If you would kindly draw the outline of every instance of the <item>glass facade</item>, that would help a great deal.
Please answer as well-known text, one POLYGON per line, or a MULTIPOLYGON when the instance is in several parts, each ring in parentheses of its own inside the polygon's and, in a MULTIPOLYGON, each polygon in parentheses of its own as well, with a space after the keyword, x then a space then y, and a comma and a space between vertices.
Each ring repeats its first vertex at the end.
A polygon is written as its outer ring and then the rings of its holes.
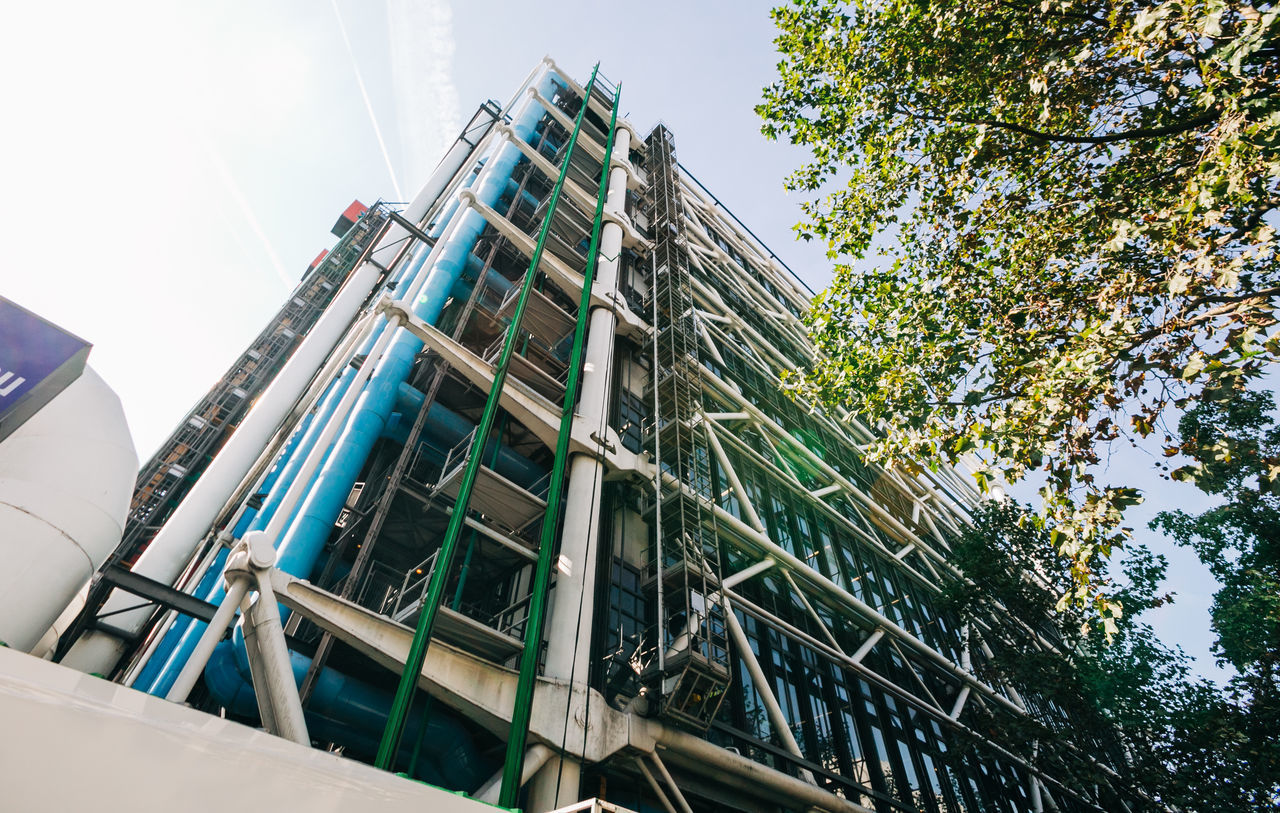
MULTIPOLYGON (((695 415, 654 416, 654 386, 646 375, 618 377, 615 429, 633 451, 640 440, 665 474, 701 469, 670 462, 677 455, 705 460, 710 482, 686 479, 681 490, 712 508, 707 526, 718 542, 721 583, 765 560, 776 563, 719 594, 736 619, 748 647, 731 646, 731 679, 704 735, 712 742, 794 776, 806 776, 831 793, 878 811, 1088 810, 1104 797, 1079 798, 1028 768, 1033 755, 1002 744, 991 723, 1011 714, 1030 715, 1061 732, 1068 724, 1061 711, 1041 708, 1030 692, 976 678, 983 657, 958 619, 937 607, 940 586, 957 575, 946 563, 948 545, 963 525, 977 494, 953 472, 911 477, 864 463, 857 449, 867 430, 853 422, 836 420, 782 392, 780 373, 806 365, 812 353, 799 320, 810 296, 690 175, 681 172, 685 245, 693 306, 689 330, 696 338, 700 396, 695 415), (665 422, 679 418, 697 425, 681 449, 663 448, 665 422)), ((661 690, 643 656, 659 623, 659 588, 655 550, 673 543, 657 508, 673 485, 628 483, 609 488, 614 544, 597 627, 596 684, 618 709, 661 690)), ((620 343, 621 370, 662 370, 661 346, 620 343)), ((661 284, 666 265, 633 263, 628 288, 649 291, 661 284)), ((655 333, 673 329, 654 308, 655 333)))

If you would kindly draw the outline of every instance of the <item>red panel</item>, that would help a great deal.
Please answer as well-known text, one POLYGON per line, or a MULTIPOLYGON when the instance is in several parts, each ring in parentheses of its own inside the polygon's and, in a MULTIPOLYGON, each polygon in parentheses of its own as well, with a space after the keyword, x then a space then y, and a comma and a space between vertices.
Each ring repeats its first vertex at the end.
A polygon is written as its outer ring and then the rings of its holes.
POLYGON ((354 223, 367 211, 368 207, 359 201, 355 199, 344 211, 342 217, 354 223))

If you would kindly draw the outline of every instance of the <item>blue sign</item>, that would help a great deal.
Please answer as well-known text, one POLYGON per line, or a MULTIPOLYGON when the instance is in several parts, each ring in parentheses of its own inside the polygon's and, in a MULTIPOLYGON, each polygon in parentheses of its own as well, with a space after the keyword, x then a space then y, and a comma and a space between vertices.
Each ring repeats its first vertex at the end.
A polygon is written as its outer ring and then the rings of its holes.
POLYGON ((0 296, 0 442, 81 374, 91 345, 10 301, 0 296))

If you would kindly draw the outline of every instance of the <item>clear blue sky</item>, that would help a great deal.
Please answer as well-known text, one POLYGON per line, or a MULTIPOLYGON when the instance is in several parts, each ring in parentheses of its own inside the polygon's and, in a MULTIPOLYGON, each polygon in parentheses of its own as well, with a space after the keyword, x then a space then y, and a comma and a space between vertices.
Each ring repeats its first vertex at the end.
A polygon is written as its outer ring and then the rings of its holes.
MULTIPOLYGON (((336 0, 294 0, 197 3, 75 1, 17 4, 7 10, 0 46, 6 126, 0 134, 4 170, 0 214, 7 254, 0 268, 0 292, 96 344, 89 361, 121 395, 141 457, 147 456, 260 329, 319 250, 333 243, 327 229, 352 198, 397 200, 411 196, 476 105, 488 98, 504 100, 536 62, 548 54, 583 80, 598 59, 606 76, 623 84, 622 110, 642 132, 660 119, 674 132, 680 160, 812 286, 820 289, 831 275, 819 248, 794 242, 789 228, 799 217, 796 200, 783 195, 782 178, 803 156, 760 137, 753 108, 776 62, 767 3, 714 0, 628 4, 588 2, 515 3, 492 0, 336 0)), ((1213 588, 1191 555, 1174 550, 1170 585, 1179 601, 1152 618, 1165 640, 1182 645, 1211 673, 1207 605, 1213 588)), ((1151 486, 1138 526, 1158 507, 1195 504, 1200 494, 1178 483, 1151 486)), ((1116 464, 1132 482, 1152 482, 1141 460, 1116 464)))

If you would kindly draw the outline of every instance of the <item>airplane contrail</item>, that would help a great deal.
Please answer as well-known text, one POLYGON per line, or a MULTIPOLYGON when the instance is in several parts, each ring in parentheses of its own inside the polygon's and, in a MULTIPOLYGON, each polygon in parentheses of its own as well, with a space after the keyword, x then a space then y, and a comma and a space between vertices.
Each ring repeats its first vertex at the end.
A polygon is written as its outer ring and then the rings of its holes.
POLYGON ((207 138, 202 137, 198 139, 226 189, 236 203, 246 221, 265 249, 274 270, 282 281, 291 289, 297 284, 297 280, 289 275, 256 216, 248 200, 243 193, 220 154, 214 146, 207 138))
POLYGON ((388 171, 397 200, 403 200, 403 195, 400 189, 398 179, 390 157, 367 90, 358 66, 354 52, 342 17, 336 0, 330 0, 336 18, 340 32, 350 58, 354 74, 364 102, 388 171))
POLYGON ((393 84, 406 176, 410 183, 420 183, 426 178, 451 144, 461 125, 459 95, 452 78, 452 61, 455 48, 452 29, 452 15, 449 3, 439 0, 387 0, 388 33, 393 84))

